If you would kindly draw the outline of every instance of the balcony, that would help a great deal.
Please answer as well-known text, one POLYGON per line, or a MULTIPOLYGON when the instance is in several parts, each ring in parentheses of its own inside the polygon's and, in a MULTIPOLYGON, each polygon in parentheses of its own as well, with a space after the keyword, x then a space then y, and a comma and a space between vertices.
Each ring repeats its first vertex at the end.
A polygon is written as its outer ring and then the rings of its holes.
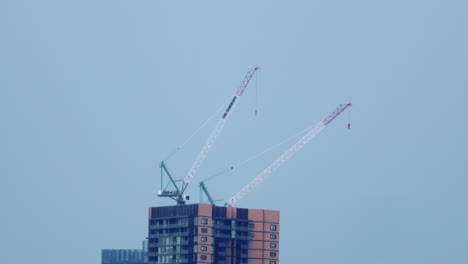
POLYGON ((162 229, 179 228, 184 228, 189 227, 189 223, 187 222, 188 223, 184 223, 168 224, 159 225, 159 224, 154 225, 150 225, 149 228, 151 230, 158 229, 162 229))
POLYGON ((229 234, 215 233, 214 236, 216 238, 220 238, 231 239, 231 235, 229 234))
POLYGON ((169 233, 170 236, 188 236, 189 234, 188 230, 187 232, 181 232, 169 233))
POLYGON ((216 244, 218 247, 226 247, 226 243, 224 242, 220 242, 216 244))
POLYGON ((249 240, 252 238, 250 236, 242 235, 238 235, 237 234, 236 239, 241 240, 249 240))
POLYGON ((233 229, 232 228, 231 225, 224 225, 218 224, 214 226, 214 229, 229 230, 233 229))
POLYGON ((248 226, 238 226, 237 225, 236 230, 241 231, 247 231, 248 232, 250 230, 248 226))

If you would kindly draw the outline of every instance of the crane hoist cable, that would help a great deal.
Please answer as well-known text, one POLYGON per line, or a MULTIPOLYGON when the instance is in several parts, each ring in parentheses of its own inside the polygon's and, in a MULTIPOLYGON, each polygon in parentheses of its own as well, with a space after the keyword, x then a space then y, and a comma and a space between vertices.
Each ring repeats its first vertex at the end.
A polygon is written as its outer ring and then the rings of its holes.
POLYGON ((231 166, 208 177, 203 180, 199 182, 200 192, 200 203, 203 199, 203 193, 205 194, 211 204, 215 206, 215 201, 212 197, 207 188, 206 183, 207 182, 225 174, 244 165, 249 162, 250 162, 272 150, 284 144, 301 135, 310 130, 314 126, 311 126, 301 131, 274 145, 262 151, 241 162, 237 163, 237 165, 231 166))
POLYGON ((262 151, 256 154, 251 156, 243 161, 239 162, 235 165, 230 166, 220 171, 219 171, 204 179, 203 182, 206 182, 218 177, 228 172, 243 166, 244 165, 252 161, 273 150, 278 147, 287 143, 293 139, 296 138, 301 135, 312 129, 317 123, 312 126, 310 126, 294 134, 274 145, 269 147, 262 151))
MULTIPOLYGON (((172 177, 163 160, 160 164, 161 170, 161 189, 163 186, 162 180, 164 172, 167 175, 175 190, 167 190, 166 188, 158 191, 158 197, 168 197, 174 200, 179 204, 184 204, 190 198, 184 195, 185 190, 196 174, 201 165, 208 154, 227 121, 245 90, 249 84, 256 71, 261 69, 257 66, 248 71, 241 84, 239 88, 238 88, 214 129, 208 138, 205 144, 196 158, 192 166, 184 178, 180 189, 177 185, 177 181, 172 177)), ((172 155, 179 151, 177 150, 172 155)))
POLYGON ((250 192, 267 177, 273 173, 277 169, 285 162, 300 150, 304 146, 309 142, 323 130, 329 124, 344 111, 349 107, 352 106, 351 101, 350 103, 342 104, 338 107, 330 114, 316 125, 304 136, 278 158, 269 166, 265 169, 257 176, 237 193, 226 202, 225 206, 231 207, 244 197, 250 192))
POLYGON ((173 156, 179 151, 184 148, 185 145, 202 129, 222 110, 228 103, 229 103, 230 99, 229 97, 223 104, 199 127, 180 145, 174 150, 164 159, 162 160, 165 162, 171 158, 173 156))
POLYGON ((195 160, 192 166, 188 172, 183 180, 182 193, 184 192, 188 185, 196 174, 202 163, 211 149, 216 140, 218 136, 221 132, 224 126, 238 102, 244 91, 247 87, 249 83, 256 71, 260 69, 257 65, 256 67, 249 71, 246 75, 237 91, 233 97, 227 108, 218 122, 216 126, 207 140, 205 144, 195 160))

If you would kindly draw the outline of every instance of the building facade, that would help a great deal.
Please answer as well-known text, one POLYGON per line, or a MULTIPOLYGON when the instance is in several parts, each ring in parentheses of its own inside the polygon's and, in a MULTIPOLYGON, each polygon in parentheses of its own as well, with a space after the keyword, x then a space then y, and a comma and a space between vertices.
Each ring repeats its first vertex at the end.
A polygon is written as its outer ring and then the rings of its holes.
POLYGON ((103 249, 101 252, 101 263, 104 264, 147 264, 147 240, 143 240, 143 249, 103 249))
POLYGON ((149 208, 149 223, 148 264, 175 264, 179 263, 192 264, 205 264, 209 263, 222 264, 279 264, 279 211, 256 209, 248 209, 229 207, 220 207, 207 204, 184 205, 149 208))

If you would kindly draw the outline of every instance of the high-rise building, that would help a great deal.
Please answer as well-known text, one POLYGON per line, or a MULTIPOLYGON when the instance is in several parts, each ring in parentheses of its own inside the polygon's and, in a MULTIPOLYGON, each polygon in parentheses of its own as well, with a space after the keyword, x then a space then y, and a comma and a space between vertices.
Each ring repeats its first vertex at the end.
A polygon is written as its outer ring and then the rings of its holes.
POLYGON ((197 264, 205 263, 228 264, 279 264, 279 211, 256 209, 248 209, 229 207, 220 207, 207 204, 192 204, 190 205, 183 205, 149 208, 149 231, 148 264, 172 264, 176 263, 197 264))
POLYGON ((104 264, 147 264, 147 240, 143 240, 143 249, 103 249, 101 252, 101 263, 104 264))

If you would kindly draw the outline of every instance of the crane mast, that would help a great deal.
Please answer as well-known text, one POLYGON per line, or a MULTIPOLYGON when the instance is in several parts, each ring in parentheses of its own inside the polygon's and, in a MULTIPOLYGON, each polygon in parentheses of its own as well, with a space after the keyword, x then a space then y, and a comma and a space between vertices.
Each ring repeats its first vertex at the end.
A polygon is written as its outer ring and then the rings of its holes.
POLYGON ((338 116, 345 110, 353 104, 347 102, 346 104, 342 104, 337 108, 323 120, 317 124, 304 136, 296 143, 291 147, 269 166, 265 169, 256 177, 236 194, 225 203, 225 206, 232 206, 245 196, 251 191, 267 177, 270 175, 304 146, 316 136, 329 124, 338 116))

